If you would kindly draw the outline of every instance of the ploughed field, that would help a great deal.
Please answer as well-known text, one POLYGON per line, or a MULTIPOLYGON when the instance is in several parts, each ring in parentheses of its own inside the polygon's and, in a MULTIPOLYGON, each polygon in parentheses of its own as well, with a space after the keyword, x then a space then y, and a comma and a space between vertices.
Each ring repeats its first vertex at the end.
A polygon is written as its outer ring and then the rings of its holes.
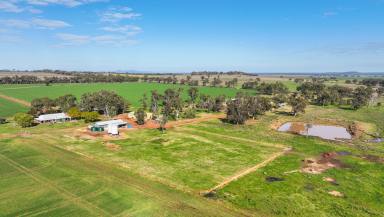
MULTIPOLYGON (((162 93, 169 88, 184 88, 183 97, 187 99, 187 91, 190 87, 189 86, 168 84, 148 83, 143 83, 135 82, 133 83, 103 83, 81 84, 54 84, 49 86, 33 84, 29 85, 0 85, 0 94, 29 102, 36 98, 46 97, 55 98, 68 94, 73 94, 80 99, 81 95, 85 93, 98 91, 101 90, 107 90, 114 91, 129 101, 135 107, 139 106, 139 101, 145 92, 149 98, 151 90, 156 90, 160 93, 162 93)), ((212 96, 225 95, 228 97, 234 97, 239 90, 232 88, 198 87, 201 94, 207 94, 212 96)), ((25 111, 21 108, 11 109, 7 107, 0 107, 0 116, 7 116, 15 113, 25 111)))

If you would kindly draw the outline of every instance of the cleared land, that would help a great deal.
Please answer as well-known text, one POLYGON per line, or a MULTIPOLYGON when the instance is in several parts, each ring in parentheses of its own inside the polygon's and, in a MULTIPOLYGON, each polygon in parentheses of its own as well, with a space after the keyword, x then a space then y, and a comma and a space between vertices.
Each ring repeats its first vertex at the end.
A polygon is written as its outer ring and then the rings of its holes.
MULTIPOLYGON (((187 86, 167 84, 149 83, 98 83, 96 84, 57 84, 50 86, 28 85, 8 85, 0 86, 0 94, 6 96, 29 102, 36 98, 43 97, 55 98, 67 94, 72 94, 79 98, 80 98, 82 94, 101 90, 107 90, 114 91, 128 100, 134 106, 139 106, 139 101, 145 92, 149 98, 151 90, 156 90, 160 93, 162 93, 169 88, 184 88, 183 97, 187 99, 187 90, 191 87, 187 86)), ((200 93, 207 94, 212 96, 225 95, 229 97, 235 96, 240 90, 232 88, 199 87, 200 93)), ((246 91, 253 95, 254 91, 246 91)), ((16 109, 15 112, 19 112, 16 109)))
POLYGON ((219 203, 202 198, 197 195, 192 195, 176 191, 164 185, 150 181, 130 172, 126 169, 116 166, 113 162, 103 161, 93 157, 87 157, 65 149, 62 144, 63 140, 58 138, 60 130, 71 126, 65 125, 49 128, 53 135, 49 137, 42 137, 48 126, 39 127, 28 132, 2 128, 0 132, 5 131, 9 133, 13 131, 12 135, 19 134, 16 138, 9 135, 1 134, 0 159, 0 208, 2 216, 125 216, 242 216, 246 213, 236 211, 232 208, 228 208, 219 203))
MULTIPOLYGON (((371 132, 379 132, 383 137, 384 108, 367 108, 357 111, 344 110, 331 107, 322 108, 312 107, 305 115, 298 118, 294 118, 287 116, 278 116, 272 115, 261 119, 257 124, 248 127, 251 132, 262 141, 269 140, 286 144, 293 147, 293 151, 277 159, 266 166, 232 183, 217 192, 216 198, 231 202, 239 207, 256 211, 263 215, 270 216, 383 216, 384 211, 382 205, 384 194, 382 187, 384 178, 384 150, 383 143, 379 144, 367 143, 368 136, 363 133, 362 138, 351 143, 342 143, 330 142, 319 139, 276 132, 268 130, 274 121, 282 123, 294 120, 300 120, 312 123, 316 122, 345 124, 351 121, 359 121, 364 131, 371 132), (330 153, 334 152, 347 153, 337 158, 342 167, 330 169, 321 174, 315 175, 300 172, 304 159, 317 157, 326 152, 330 153), (344 196, 338 197, 330 195, 333 190, 339 192, 344 196), (282 180, 269 183, 268 178, 277 178, 282 180), (328 178, 335 180, 334 182, 323 181, 328 178)), ((241 132, 243 139, 251 136, 241 132)), ((238 135, 240 132, 232 132, 232 135, 238 135)))
POLYGON ((24 112, 28 111, 28 107, 25 106, 19 103, 13 102, 3 98, 0 95, 0 117, 7 117, 12 115, 16 113, 17 112, 24 112))

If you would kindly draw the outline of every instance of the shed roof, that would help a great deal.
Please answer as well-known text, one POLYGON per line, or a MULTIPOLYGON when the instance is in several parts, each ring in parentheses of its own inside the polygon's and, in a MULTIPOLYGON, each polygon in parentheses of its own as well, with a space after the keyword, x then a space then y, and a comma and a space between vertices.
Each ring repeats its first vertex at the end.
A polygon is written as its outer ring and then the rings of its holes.
POLYGON ((49 114, 41 115, 37 118, 36 119, 36 120, 41 121, 45 121, 58 120, 71 118, 69 116, 64 113, 55 113, 53 114, 49 114))
POLYGON ((119 119, 117 120, 113 120, 103 121, 97 122, 93 125, 96 126, 100 126, 115 125, 124 125, 128 123, 123 121, 124 120, 119 119))

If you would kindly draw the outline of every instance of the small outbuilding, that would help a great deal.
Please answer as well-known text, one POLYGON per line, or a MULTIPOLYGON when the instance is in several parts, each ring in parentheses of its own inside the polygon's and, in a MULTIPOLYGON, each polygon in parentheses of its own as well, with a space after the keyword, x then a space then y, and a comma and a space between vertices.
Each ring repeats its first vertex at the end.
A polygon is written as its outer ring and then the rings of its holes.
POLYGON ((95 123, 90 127, 91 131, 96 132, 101 132, 105 130, 109 133, 108 134, 114 135, 118 135, 119 133, 119 132, 118 128, 125 127, 126 127, 128 123, 122 120, 118 119, 118 120, 101 121, 95 123))
POLYGON ((51 122, 49 123, 64 122, 72 120, 70 119, 72 118, 64 113, 55 113, 53 114, 47 114, 41 115, 37 118, 35 118, 35 122, 36 121, 40 123, 44 123, 51 122))

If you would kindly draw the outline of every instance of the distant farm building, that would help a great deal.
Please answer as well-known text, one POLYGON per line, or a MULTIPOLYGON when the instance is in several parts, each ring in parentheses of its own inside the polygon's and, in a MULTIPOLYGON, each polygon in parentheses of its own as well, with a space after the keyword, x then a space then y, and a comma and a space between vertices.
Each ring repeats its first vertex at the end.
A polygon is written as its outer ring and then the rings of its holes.
POLYGON ((130 125, 126 122, 122 120, 118 119, 119 120, 100 121, 95 123, 89 127, 92 132, 101 132, 106 131, 109 133, 107 134, 115 135, 119 135, 119 131, 118 129, 122 127, 130 127, 130 125))
POLYGON ((36 121, 40 123, 44 123, 51 122, 49 123, 63 122, 70 121, 71 119, 71 117, 70 117, 64 113, 55 113, 53 114, 49 114, 41 115, 37 118, 35 118, 36 121))

